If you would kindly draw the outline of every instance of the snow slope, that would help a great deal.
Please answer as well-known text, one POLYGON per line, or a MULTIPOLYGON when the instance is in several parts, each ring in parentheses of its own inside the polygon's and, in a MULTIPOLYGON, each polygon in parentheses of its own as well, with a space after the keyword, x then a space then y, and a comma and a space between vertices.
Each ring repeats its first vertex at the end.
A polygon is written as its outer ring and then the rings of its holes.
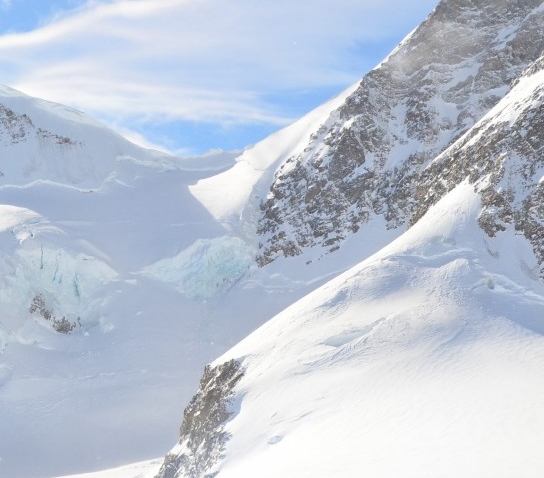
POLYGON ((150 461, 140 462, 116 468, 103 471, 73 475, 67 475, 58 478, 153 478, 159 469, 160 461, 158 460, 148 460, 150 461))
MULTIPOLYGON (((544 439, 544 415, 540 406, 544 397, 544 324, 542 320, 544 285, 527 272, 537 264, 528 242, 510 229, 490 239, 477 225, 481 199, 469 184, 461 184, 431 209, 422 220, 389 246, 291 306, 211 364, 217 367, 234 359, 244 372, 227 399, 232 416, 220 425, 227 437, 219 459, 198 474, 191 474, 188 467, 178 469, 179 477, 202 476, 218 472, 217 477, 245 476, 380 477, 388 476, 485 477, 540 477, 544 464, 540 445, 544 439)), ((172 454, 191 456, 191 441, 178 444, 172 454)))

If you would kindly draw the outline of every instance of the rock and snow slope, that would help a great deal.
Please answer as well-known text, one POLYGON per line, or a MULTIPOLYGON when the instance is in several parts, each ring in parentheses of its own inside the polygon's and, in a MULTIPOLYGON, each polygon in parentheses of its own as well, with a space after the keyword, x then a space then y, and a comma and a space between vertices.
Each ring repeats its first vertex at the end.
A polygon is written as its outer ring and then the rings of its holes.
POLYGON ((419 203, 415 219, 448 191, 467 177, 483 197, 483 207, 479 219, 480 226, 491 236, 511 225, 529 240, 538 259, 539 265, 532 273, 544 277, 544 209, 542 205, 544 190, 544 56, 540 56, 517 81, 511 92, 461 139, 441 155, 424 171, 417 187, 419 203))
POLYGON ((248 172, 263 179, 255 185, 251 194, 244 193, 245 206, 237 195, 232 214, 241 214, 244 227, 256 219, 259 238, 259 263, 266 264, 282 256, 305 255, 308 260, 338 249, 353 233, 366 228, 367 223, 377 216, 384 217, 388 229, 404 231, 418 208, 417 190, 422 173, 432 160, 481 119, 509 90, 513 82, 544 50, 542 27, 544 12, 541 0, 501 1, 443 0, 426 20, 397 47, 380 65, 365 76, 361 83, 297 124, 307 126, 299 142, 283 142, 281 135, 269 139, 267 144, 246 153, 237 168, 211 180, 203 180, 194 192, 206 205, 209 201, 205 193, 211 188, 221 188, 223 197, 221 208, 215 215, 227 216, 228 194, 238 186, 231 180, 236 173, 248 172))
POLYGON ((206 383, 203 397, 196 397, 204 416, 198 423, 212 422, 214 426, 203 440, 190 407, 186 410, 180 443, 170 452, 158 476, 162 478, 263 476, 353 477, 417 476, 540 477, 544 464, 540 445, 544 439, 544 415, 540 405, 544 399, 544 286, 528 272, 537 265, 529 243, 510 228, 491 239, 477 226, 482 198, 465 182, 446 195, 422 220, 386 248, 285 310, 213 363, 208 375, 216 374, 214 387, 206 383), (234 369, 240 373, 234 384, 225 370, 234 369), (185 422, 193 423, 193 433, 186 433, 185 422), (213 420, 222 409, 222 420, 213 420))

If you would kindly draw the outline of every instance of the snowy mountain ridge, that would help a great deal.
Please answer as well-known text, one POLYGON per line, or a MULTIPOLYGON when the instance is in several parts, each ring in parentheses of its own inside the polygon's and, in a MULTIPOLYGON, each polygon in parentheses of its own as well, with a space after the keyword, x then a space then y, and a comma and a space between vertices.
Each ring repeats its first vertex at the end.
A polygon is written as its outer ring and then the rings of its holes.
POLYGON ((49 181, 90 189, 100 187, 103 182, 114 170, 117 159, 126 156, 140 161, 157 162, 168 162, 167 155, 141 149, 110 130, 97 121, 82 113, 73 109, 38 99, 32 98, 8 87, 1 87, 0 92, 0 140, 4 153, 1 164, 1 185, 24 185, 36 180, 49 181))

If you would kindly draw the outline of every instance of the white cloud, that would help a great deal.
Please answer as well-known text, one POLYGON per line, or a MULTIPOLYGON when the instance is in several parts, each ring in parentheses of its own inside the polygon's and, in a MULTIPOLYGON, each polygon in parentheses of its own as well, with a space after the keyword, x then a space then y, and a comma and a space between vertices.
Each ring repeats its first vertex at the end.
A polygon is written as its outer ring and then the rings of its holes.
POLYGON ((272 2, 256 2, 252 0, 94 0, 70 15, 63 16, 32 32, 0 36, 0 81, 33 95, 68 104, 105 118, 138 118, 149 121, 180 120, 216 122, 220 124, 261 122, 280 125, 293 118, 291 111, 275 104, 274 99, 286 92, 327 88, 339 91, 362 75, 378 60, 361 49, 362 44, 400 37, 421 20, 436 0, 419 1, 417 8, 403 0, 276 0, 272 2))

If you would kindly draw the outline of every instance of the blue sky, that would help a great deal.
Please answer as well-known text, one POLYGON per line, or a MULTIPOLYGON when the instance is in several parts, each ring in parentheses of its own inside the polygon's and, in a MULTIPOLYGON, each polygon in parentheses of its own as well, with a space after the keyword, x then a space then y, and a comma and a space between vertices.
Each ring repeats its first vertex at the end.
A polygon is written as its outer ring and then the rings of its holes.
POLYGON ((66 104, 91 114, 138 143, 171 151, 181 155, 202 153, 210 149, 242 149, 301 116, 355 82, 380 61, 408 33, 423 20, 438 0, 334 0, 163 0, 0 0, 0 82, 31 95, 66 104))

